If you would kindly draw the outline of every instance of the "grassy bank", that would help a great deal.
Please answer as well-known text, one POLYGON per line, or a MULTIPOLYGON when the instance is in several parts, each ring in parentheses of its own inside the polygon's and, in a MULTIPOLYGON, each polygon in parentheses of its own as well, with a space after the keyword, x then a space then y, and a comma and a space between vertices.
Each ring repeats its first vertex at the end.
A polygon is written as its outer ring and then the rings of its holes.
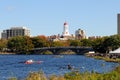
POLYGON ((99 54, 95 53, 92 54, 86 53, 85 56, 90 57, 97 59, 104 60, 107 62, 113 62, 120 63, 120 58, 114 57, 116 58, 110 58, 110 56, 102 56, 98 53, 99 54))
POLYGON ((105 60, 107 62, 115 62, 120 63, 120 58, 112 59, 114 58, 105 57, 97 56, 93 56, 93 58, 98 59, 105 60))
MULTIPOLYGON (((113 71, 107 73, 101 74, 97 73, 93 71, 92 73, 87 72, 87 71, 83 73, 81 73, 77 71, 73 71, 69 73, 67 73, 62 76, 58 75, 60 76, 54 75, 49 76, 51 77, 46 77, 46 75, 42 72, 44 71, 32 72, 28 74, 28 76, 23 80, 120 80, 120 66, 116 67, 113 71)), ((14 77, 7 79, 10 80, 20 80, 14 77)))

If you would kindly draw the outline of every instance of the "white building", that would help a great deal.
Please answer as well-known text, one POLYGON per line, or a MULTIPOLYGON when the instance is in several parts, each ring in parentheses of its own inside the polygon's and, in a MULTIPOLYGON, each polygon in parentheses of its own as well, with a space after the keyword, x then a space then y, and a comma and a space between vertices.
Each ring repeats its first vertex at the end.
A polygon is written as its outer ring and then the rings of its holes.
POLYGON ((63 35, 62 33, 63 37, 65 37, 70 36, 69 31, 69 26, 67 22, 65 22, 63 28, 63 35))
POLYGON ((28 28, 24 27, 12 27, 9 29, 3 30, 2 35, 2 39, 6 39, 17 36, 30 36, 30 30, 28 28))
POLYGON ((85 39, 86 38, 85 31, 81 29, 79 29, 75 31, 75 38, 78 39, 85 39))

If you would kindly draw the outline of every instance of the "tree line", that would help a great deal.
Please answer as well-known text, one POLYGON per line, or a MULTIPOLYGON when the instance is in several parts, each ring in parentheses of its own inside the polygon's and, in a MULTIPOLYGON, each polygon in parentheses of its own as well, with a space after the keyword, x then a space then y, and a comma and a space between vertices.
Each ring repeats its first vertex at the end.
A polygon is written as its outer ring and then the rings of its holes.
POLYGON ((21 36, 13 37, 7 40, 1 39, 0 42, 0 52, 8 51, 17 53, 20 52, 28 52, 34 49, 35 48, 50 47, 66 47, 70 46, 79 47, 77 46, 82 47, 92 47, 96 52, 103 53, 107 53, 111 50, 112 50, 116 49, 120 47, 120 35, 115 35, 103 37, 94 39, 87 39, 75 40, 59 41, 49 41, 48 38, 42 35, 42 36, 33 37, 25 36, 21 36))

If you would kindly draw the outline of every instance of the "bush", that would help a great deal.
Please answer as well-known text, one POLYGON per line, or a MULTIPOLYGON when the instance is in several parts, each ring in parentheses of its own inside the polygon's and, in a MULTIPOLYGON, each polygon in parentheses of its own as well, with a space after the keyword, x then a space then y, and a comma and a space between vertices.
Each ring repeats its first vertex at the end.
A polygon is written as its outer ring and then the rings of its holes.
POLYGON ((15 77, 12 77, 8 78, 8 80, 17 80, 17 78, 15 77))
POLYGON ((46 76, 44 75, 43 71, 40 70, 39 72, 30 72, 25 80, 47 80, 46 76))
MULTIPOLYGON (((37 72, 30 72, 27 77, 27 78, 24 79, 27 80, 120 80, 120 66, 118 67, 116 67, 116 69, 112 71, 107 73, 101 74, 98 73, 93 71, 92 73, 91 73, 87 71, 83 73, 81 73, 78 71, 74 71, 67 73, 63 76, 59 75, 60 76, 53 75, 48 78, 46 76, 43 72, 42 70, 41 70, 37 72)), ((17 80, 17 78, 16 77, 12 77, 7 80, 17 80)))

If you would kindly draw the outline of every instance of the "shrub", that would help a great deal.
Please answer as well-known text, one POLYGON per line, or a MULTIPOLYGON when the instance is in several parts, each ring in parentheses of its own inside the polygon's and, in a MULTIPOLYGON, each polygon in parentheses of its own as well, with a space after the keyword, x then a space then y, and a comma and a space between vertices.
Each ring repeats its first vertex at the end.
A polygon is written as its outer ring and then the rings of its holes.
POLYGON ((30 72, 25 80, 47 80, 47 79, 42 70, 38 71, 40 72, 30 72))
POLYGON ((12 77, 8 78, 8 80, 17 80, 17 78, 15 77, 12 77))

